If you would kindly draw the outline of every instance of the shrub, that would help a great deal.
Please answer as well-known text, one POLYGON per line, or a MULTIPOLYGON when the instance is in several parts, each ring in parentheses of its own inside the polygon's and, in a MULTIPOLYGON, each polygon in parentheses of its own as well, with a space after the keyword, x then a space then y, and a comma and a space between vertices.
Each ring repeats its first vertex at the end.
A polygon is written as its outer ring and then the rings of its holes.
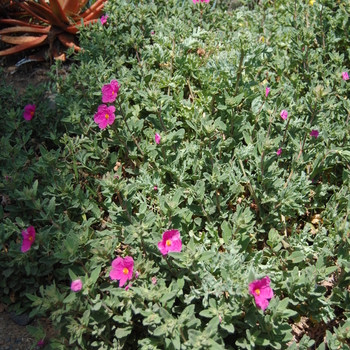
POLYGON ((349 348, 349 219, 349 104, 348 81, 342 78, 349 66, 346 4, 276 1, 273 6, 263 0, 251 10, 243 7, 231 12, 222 4, 164 1, 155 3, 111 2, 106 5, 108 23, 81 30, 80 39, 83 50, 68 76, 57 79, 57 116, 50 118, 51 131, 44 127, 46 120, 37 116, 44 107, 34 100, 14 101, 6 105, 6 114, 14 120, 2 140, 2 191, 12 203, 4 205, 0 235, 3 247, 0 258, 7 288, 0 297, 9 304, 11 292, 17 297, 11 307, 20 312, 31 305, 31 315, 48 315, 60 331, 60 337, 51 341, 50 348, 229 349, 290 348, 326 347, 322 339, 310 339, 305 330, 295 334, 292 327, 302 320, 325 337, 329 348, 349 348), (27 253, 21 253, 21 231, 32 225, 36 229, 35 241, 27 253), (21 109, 11 112, 12 105, 21 106, 35 102, 37 109, 30 123, 21 120, 21 109), (35 125, 43 132, 35 143, 24 136, 26 128, 36 133, 35 125), (113 90, 114 79, 118 81, 118 89, 113 90), (15 126, 19 119, 24 127, 15 126), (110 122, 101 124, 104 116, 110 122))

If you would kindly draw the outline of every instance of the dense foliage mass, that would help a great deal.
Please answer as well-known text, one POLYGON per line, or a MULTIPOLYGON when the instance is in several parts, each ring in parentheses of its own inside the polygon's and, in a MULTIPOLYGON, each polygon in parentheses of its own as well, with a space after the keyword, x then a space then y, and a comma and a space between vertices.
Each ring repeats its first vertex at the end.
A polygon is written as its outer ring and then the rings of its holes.
MULTIPOLYGON (((67 76, 58 77, 54 85, 30 90, 23 96, 2 85, 0 91, 1 112, 0 129, 5 131, 1 138, 0 268, 0 299, 19 313, 29 309, 31 316, 48 315, 61 332, 57 339, 45 339, 48 349, 236 349, 289 348, 349 349, 350 327, 350 266, 349 251, 350 177, 349 26, 350 3, 345 1, 262 1, 253 8, 241 7, 233 11, 225 5, 210 2, 174 1, 109 1, 102 22, 82 30, 80 37, 82 50, 67 76), (47 89, 57 92, 55 105, 44 97, 47 89)), ((30 328, 37 340, 44 338, 43 330, 30 328)))

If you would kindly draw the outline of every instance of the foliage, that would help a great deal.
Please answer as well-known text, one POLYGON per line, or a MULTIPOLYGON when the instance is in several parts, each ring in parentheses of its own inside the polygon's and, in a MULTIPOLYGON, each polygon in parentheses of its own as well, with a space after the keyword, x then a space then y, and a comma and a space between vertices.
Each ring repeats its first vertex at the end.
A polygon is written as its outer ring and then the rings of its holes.
MULTIPOLYGON (((2 85, 0 99, 4 114, 0 153, 2 177, 0 191, 3 197, 0 229, 1 300, 18 312, 31 309, 31 316, 48 315, 60 331, 60 337, 51 340, 47 348, 120 349, 238 349, 325 348, 325 342, 291 330, 303 318, 315 330, 322 331, 329 348, 349 349, 349 212, 350 208, 349 81, 342 80, 342 73, 349 70, 348 3, 316 2, 262 1, 251 10, 244 6, 230 12, 225 6, 187 1, 132 2, 111 0, 106 5, 108 24, 82 28, 80 38, 84 50, 68 76, 57 78, 57 109, 50 109, 38 91, 31 89, 22 99, 2 85), (102 98, 101 88, 115 79, 120 83, 117 99, 108 105, 115 107, 115 121, 102 130, 93 120, 102 98), (265 311, 258 309, 248 291, 249 282, 269 276, 274 295, 265 311), (133 278, 125 288, 109 278, 114 258, 133 257, 133 278), (183 249, 163 256, 157 246, 165 230, 179 230, 183 249), (21 253, 21 231, 31 225, 36 229, 35 242, 27 253, 21 253), (23 107, 34 102, 37 107, 32 121, 22 120, 23 107), (72 292, 69 284, 81 279, 82 291, 72 292), (283 109, 288 112, 286 121, 279 116, 283 109), (312 130, 319 131, 318 137, 310 137, 312 130)), ((42 330, 31 330, 38 340, 42 338, 42 330)))

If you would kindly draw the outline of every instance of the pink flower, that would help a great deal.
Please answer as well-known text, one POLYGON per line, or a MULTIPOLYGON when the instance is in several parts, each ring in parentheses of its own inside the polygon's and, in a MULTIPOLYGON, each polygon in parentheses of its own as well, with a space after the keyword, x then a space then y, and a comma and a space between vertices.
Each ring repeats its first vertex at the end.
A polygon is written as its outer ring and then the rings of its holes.
POLYGON ((275 295, 270 287, 270 280, 268 276, 266 276, 260 280, 256 280, 250 283, 249 286, 249 293, 254 296, 255 301, 256 305, 264 311, 268 306, 269 304, 269 300, 275 295))
POLYGON ((101 24, 104 25, 107 23, 107 20, 109 16, 106 14, 107 15, 102 15, 100 19, 101 24))
POLYGON ((280 156, 282 152, 282 150, 283 149, 279 148, 276 153, 278 157, 279 156, 280 156))
POLYGON ((121 287, 125 284, 127 280, 131 280, 133 275, 133 270, 134 262, 132 257, 127 256, 125 259, 118 257, 114 260, 112 262, 112 269, 110 272, 110 278, 113 280, 119 280, 119 287, 121 287))
POLYGON ((158 145, 159 144, 161 140, 161 136, 157 133, 155 135, 155 141, 158 145))
POLYGON ((102 87, 102 102, 105 103, 110 103, 115 101, 120 87, 120 84, 116 81, 118 80, 112 80, 110 84, 107 84, 102 87))
POLYGON ((37 346, 41 346, 45 345, 44 339, 42 339, 38 341, 37 346))
POLYGON ((157 191, 158 189, 158 187, 156 186, 154 186, 154 191, 157 191))
POLYGON ((310 136, 313 137, 317 138, 319 136, 319 132, 317 130, 313 130, 310 132, 310 136))
POLYGON ((268 87, 266 87, 265 93, 265 97, 267 97, 270 91, 270 88, 268 87))
POLYGON ((79 279, 72 281, 71 286, 72 287, 70 287, 73 292, 78 292, 82 289, 83 285, 81 280, 79 279))
POLYGON ((153 285, 156 285, 157 281, 157 278, 156 277, 152 277, 152 279, 151 280, 153 285))
POLYGON ((139 271, 136 271, 135 274, 135 279, 138 279, 140 274, 139 271))
POLYGON ((29 226, 26 230, 22 231, 23 239, 21 250, 23 253, 28 251, 31 247, 34 242, 35 238, 35 230, 33 226, 29 226))
POLYGON ((282 110, 280 114, 281 118, 284 120, 286 120, 288 116, 288 112, 286 110, 282 110))
POLYGON ((132 287, 132 284, 128 284, 125 288, 125 291, 129 290, 130 287, 132 287))
POLYGON ((155 31, 153 29, 151 32, 151 35, 154 35, 155 33, 155 31))
POLYGON ((344 71, 346 72, 342 72, 342 79, 345 80, 345 81, 349 79, 349 77, 348 72, 344 71))
POLYGON ((170 252, 180 252, 182 248, 182 242, 180 236, 180 232, 177 230, 168 230, 170 231, 165 231, 163 234, 162 241, 158 243, 158 247, 162 255, 167 255, 169 251, 170 252))
POLYGON ((103 104, 98 107, 98 111, 97 112, 94 116, 94 121, 98 124, 100 129, 105 129, 108 125, 112 125, 115 119, 114 110, 115 112, 115 108, 116 107, 112 106, 107 107, 107 105, 103 104))
POLYGON ((30 121, 33 117, 35 112, 36 106, 35 104, 29 104, 25 106, 23 116, 25 120, 30 121))

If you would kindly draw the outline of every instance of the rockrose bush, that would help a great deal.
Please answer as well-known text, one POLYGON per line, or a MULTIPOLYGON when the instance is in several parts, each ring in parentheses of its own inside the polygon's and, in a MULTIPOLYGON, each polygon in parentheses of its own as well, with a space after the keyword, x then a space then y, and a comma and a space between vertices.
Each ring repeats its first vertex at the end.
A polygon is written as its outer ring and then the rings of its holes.
POLYGON ((42 328, 29 328, 35 337, 52 349, 309 349, 349 349, 350 327, 349 191, 350 182, 349 23, 350 6, 347 2, 286 0, 250 2, 242 1, 244 6, 232 11, 231 4, 213 1, 108 1, 100 22, 81 30, 81 51, 67 76, 58 76, 55 83, 56 97, 55 108, 49 108, 36 90, 30 90, 20 99, 3 85, 0 90, 2 107, 1 174, 0 238, 2 246, 0 261, 2 272, 0 300, 16 312, 49 317, 59 332, 56 338, 47 339, 42 328))

